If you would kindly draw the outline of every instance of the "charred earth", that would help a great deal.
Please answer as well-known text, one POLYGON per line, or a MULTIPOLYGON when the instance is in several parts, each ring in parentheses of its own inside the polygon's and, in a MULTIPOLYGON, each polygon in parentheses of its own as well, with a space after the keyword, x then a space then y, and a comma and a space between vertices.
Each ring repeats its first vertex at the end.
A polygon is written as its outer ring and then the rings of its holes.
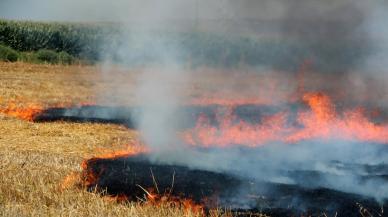
MULTIPOLYGON (((147 155, 140 155, 136 156, 112 158, 93 158, 86 161, 84 165, 83 178, 84 184, 90 190, 106 191, 107 195, 118 196, 124 196, 131 201, 137 201, 149 194, 167 194, 176 198, 188 198, 202 205, 207 209, 221 207, 231 208, 236 215, 259 212, 275 216, 321 216, 325 214, 331 216, 383 216, 385 211, 388 207, 388 200, 377 202, 372 198, 333 190, 325 188, 307 188, 291 184, 281 184, 254 180, 223 172, 215 172, 204 170, 194 169, 184 166, 166 164, 151 161, 147 155)), ((380 174, 382 178, 388 181, 387 174, 387 164, 369 169, 373 175, 380 174)), ((319 175, 303 171, 291 171, 296 175, 308 177, 319 175)))

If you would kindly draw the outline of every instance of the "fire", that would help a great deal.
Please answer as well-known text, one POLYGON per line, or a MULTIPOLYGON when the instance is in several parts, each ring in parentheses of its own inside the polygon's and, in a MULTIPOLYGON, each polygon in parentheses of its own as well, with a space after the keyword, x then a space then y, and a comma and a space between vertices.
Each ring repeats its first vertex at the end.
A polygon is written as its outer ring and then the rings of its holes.
POLYGON ((92 172, 88 172, 88 164, 90 161, 94 161, 100 159, 114 159, 124 157, 129 157, 148 152, 148 149, 144 146, 132 144, 128 144, 127 146, 126 144, 126 149, 115 151, 105 151, 107 152, 89 159, 82 161, 81 166, 83 173, 81 177, 81 185, 84 186, 89 186, 93 185, 98 182, 99 176, 99 174, 96 174, 92 172))
POLYGON ((153 194, 149 193, 147 196, 147 200, 145 202, 146 205, 159 206, 167 205, 167 206, 183 208, 186 213, 192 213, 199 214, 203 217, 205 213, 204 208, 204 206, 195 202, 192 200, 187 198, 183 198, 166 194, 153 194))
MULTIPOLYGON (((98 186, 99 180, 106 169, 104 167, 98 172, 94 171, 91 166, 95 161, 111 159, 125 158, 137 155, 149 153, 151 151, 139 141, 135 141, 124 146, 127 148, 118 151, 100 150, 101 154, 83 161, 81 165, 82 171, 81 173, 72 173, 67 176, 60 185, 61 189, 64 189, 71 185, 72 186, 84 187, 88 188, 91 186, 98 186)), ((190 198, 187 198, 180 195, 176 195, 172 193, 172 190, 168 191, 160 191, 155 180, 155 187, 151 187, 146 189, 139 185, 136 186, 144 193, 144 197, 138 198, 137 199, 142 206, 171 207, 184 209, 182 210, 188 214, 193 214, 201 216, 205 216, 205 212, 204 203, 195 201, 190 198)), ((133 198, 125 194, 118 194, 113 194, 115 195, 104 194, 104 199, 114 202, 125 202, 132 201, 133 198)))
POLYGON ((230 108, 225 118, 217 116, 217 119, 220 123, 219 127, 211 126, 208 120, 205 116, 201 116, 198 120, 194 129, 183 133, 183 136, 186 142, 193 145, 200 145, 208 147, 215 145, 224 147, 237 144, 239 145, 256 146, 281 139, 280 136, 284 134, 285 129, 282 128, 286 121, 286 117, 284 113, 280 113, 272 116, 265 117, 262 123, 257 125, 250 124, 240 120, 238 123, 233 123, 235 118, 231 111, 232 109, 230 108))
POLYGON ((223 147, 235 145, 242 145, 252 147, 268 144, 272 142, 295 143, 305 140, 322 139, 334 139, 380 143, 388 143, 388 125, 378 125, 370 121, 363 113, 363 109, 358 109, 346 110, 340 114, 336 110, 334 104, 328 96, 322 93, 305 93, 302 100, 307 104, 309 109, 300 111, 296 115, 297 119, 295 124, 291 124, 287 123, 288 118, 293 116, 290 112, 282 112, 269 116, 263 118, 260 124, 253 124, 237 120, 232 113, 232 109, 217 118, 219 126, 212 126, 206 116, 201 116, 197 121, 195 128, 182 133, 185 142, 192 145, 209 147, 210 146, 218 146, 223 147))
POLYGON ((329 97, 321 93, 310 93, 304 95, 303 99, 310 107, 311 111, 307 112, 300 112, 298 115, 298 122, 304 126, 302 129, 294 130, 296 131, 285 140, 289 142, 297 142, 302 140, 315 139, 340 139, 344 140, 365 142, 386 143, 388 142, 388 125, 378 125, 370 121, 363 113, 363 109, 357 109, 347 110, 340 116, 336 111, 334 106, 329 97))
MULTIPOLYGON (((203 205, 194 202, 193 200, 185 198, 175 197, 170 195, 164 194, 165 195, 146 192, 148 193, 144 200, 142 201, 142 205, 144 206, 165 207, 165 206, 172 207, 177 208, 175 207, 182 208, 186 214, 194 213, 200 216, 205 216, 205 210, 203 205)), ((118 194, 120 195, 113 195, 105 196, 104 199, 111 202, 127 202, 129 201, 127 196, 123 194, 118 194)))
POLYGON ((303 101, 309 105, 310 111, 300 112, 297 116, 297 120, 300 125, 301 123, 303 127, 302 129, 294 130, 293 134, 289 136, 286 140, 289 142, 297 142, 301 140, 304 140, 316 138, 330 138, 331 134, 332 134, 331 130, 333 125, 336 121, 336 115, 334 107, 329 97, 321 93, 308 93, 303 96, 303 101))
POLYGON ((113 151, 109 149, 101 149, 96 151, 102 154, 96 155, 93 157, 95 158, 113 159, 123 157, 128 157, 149 152, 149 151, 146 146, 142 145, 140 142, 136 141, 135 142, 124 145, 125 147, 124 149, 116 150, 113 151))
MULTIPOLYGON (((142 146, 138 144, 127 144, 125 149, 114 151, 105 150, 99 151, 101 154, 89 159, 82 161, 81 166, 83 173, 73 172, 66 176, 60 185, 60 189, 64 190, 76 185, 80 184, 82 186, 89 186, 94 184, 98 182, 99 175, 91 172, 87 172, 88 167, 87 165, 89 161, 93 161, 99 159, 113 159, 123 157, 128 157, 133 156, 139 154, 148 152, 145 146, 142 146)), ((119 196, 115 199, 122 201, 123 200, 123 196, 119 196)), ((115 198, 111 198, 112 200, 115 198)))
POLYGON ((57 103, 53 105, 48 106, 48 105, 44 106, 40 104, 36 103, 17 103, 16 101, 12 101, 8 103, 6 107, 2 108, 0 108, 0 113, 1 113, 27 121, 34 121, 34 118, 44 111, 44 109, 48 107, 55 108, 64 108, 78 106, 92 106, 97 104, 93 102, 87 102, 73 103, 69 102, 57 103))
POLYGON ((43 111, 43 107, 39 105, 35 104, 28 104, 27 106, 21 107, 17 105, 18 104, 14 102, 10 102, 5 108, 0 108, 0 113, 2 113, 10 116, 19 118, 24 120, 31 121, 32 121, 34 117, 38 114, 43 111))
MULTIPOLYGON (((86 187, 93 186, 97 186, 98 181, 101 176, 104 169, 100 171, 102 173, 96 173, 90 169, 89 164, 94 161, 98 161, 100 159, 113 159, 129 157, 141 154, 148 153, 149 151, 146 147, 136 143, 137 144, 128 144, 126 149, 112 152, 108 152, 89 159, 83 161, 81 165, 82 169, 82 174, 73 173, 69 174, 60 185, 61 189, 64 189, 71 185, 74 186, 77 181, 80 186, 86 187)), ((193 213, 201 215, 199 216, 204 216, 204 206, 191 200, 191 199, 178 196, 167 193, 160 193, 156 186, 156 188, 145 189, 141 186, 137 186, 144 191, 144 198, 138 198, 143 205, 148 206, 148 205, 157 207, 161 206, 165 206, 182 208, 187 213, 193 213)), ((123 194, 119 194, 117 195, 105 195, 104 198, 109 201, 116 202, 127 202, 131 200, 127 195, 123 194)))

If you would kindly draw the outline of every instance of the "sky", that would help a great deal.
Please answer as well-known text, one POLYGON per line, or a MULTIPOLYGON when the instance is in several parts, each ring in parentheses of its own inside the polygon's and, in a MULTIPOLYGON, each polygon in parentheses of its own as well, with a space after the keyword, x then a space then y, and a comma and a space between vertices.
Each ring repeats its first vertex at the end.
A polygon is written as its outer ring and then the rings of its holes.
MULTIPOLYGON (((303 16, 315 16, 316 14, 325 13, 348 4, 352 0, 215 0, 211 1, 205 0, 165 0, 161 1, 157 0, 117 0, 113 1, 99 0, 0 0, 0 18, 13 19, 55 21, 107 21, 109 22, 135 20, 140 18, 144 20, 146 16, 156 20, 161 19, 194 19, 197 17, 200 19, 239 19, 243 18, 258 19, 281 19, 289 16, 288 12, 290 8, 303 8, 303 16)), ((296 17, 302 13, 296 13, 296 17)))

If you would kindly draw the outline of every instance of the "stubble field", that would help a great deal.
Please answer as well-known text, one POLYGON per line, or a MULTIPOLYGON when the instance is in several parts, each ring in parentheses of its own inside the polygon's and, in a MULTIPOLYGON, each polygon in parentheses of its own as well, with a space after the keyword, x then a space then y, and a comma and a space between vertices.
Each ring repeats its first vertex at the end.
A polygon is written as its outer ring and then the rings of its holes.
MULTIPOLYGON (((125 148, 125 144, 129 144, 138 138, 138 133, 122 126, 109 124, 56 122, 50 123, 35 123, 9 116, 4 114, 0 114, 0 216, 194 216, 198 214, 183 209, 162 204, 158 207, 137 203, 118 203, 74 186, 63 188, 62 182, 70 174, 81 170, 81 163, 83 159, 94 156, 125 148)), ((47 107, 63 104, 75 104, 93 101, 95 96, 95 88, 102 90, 112 84, 103 80, 94 79, 101 69, 97 66, 69 66, 37 65, 22 63, 2 63, 0 65, 0 103, 3 110, 11 105, 18 108, 26 108, 36 105, 47 107)))

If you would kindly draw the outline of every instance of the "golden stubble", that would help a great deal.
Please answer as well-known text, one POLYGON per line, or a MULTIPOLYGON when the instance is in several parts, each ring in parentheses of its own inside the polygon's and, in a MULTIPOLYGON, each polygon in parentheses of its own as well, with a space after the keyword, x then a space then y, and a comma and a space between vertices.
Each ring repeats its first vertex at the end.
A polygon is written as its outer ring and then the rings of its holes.
MULTIPOLYGON (((62 188, 61 184, 69 174, 80 172, 82 160, 105 152, 121 150, 138 139, 138 132, 130 130, 123 126, 110 124, 56 122, 48 123, 35 123, 0 114, 0 216, 196 216, 200 215, 180 208, 162 204, 158 207, 136 203, 118 203, 75 186, 62 188)), ((11 101, 22 107, 27 107, 32 103, 48 107, 59 104, 70 103, 74 104, 96 100, 95 90, 108 90, 115 84, 111 84, 105 79, 99 79, 98 75, 101 70, 99 66, 76 66, 38 65, 23 63, 8 63, 0 62, 0 107, 4 109, 11 101)), ((220 212, 216 211, 211 213, 212 216, 221 216, 220 212)))

